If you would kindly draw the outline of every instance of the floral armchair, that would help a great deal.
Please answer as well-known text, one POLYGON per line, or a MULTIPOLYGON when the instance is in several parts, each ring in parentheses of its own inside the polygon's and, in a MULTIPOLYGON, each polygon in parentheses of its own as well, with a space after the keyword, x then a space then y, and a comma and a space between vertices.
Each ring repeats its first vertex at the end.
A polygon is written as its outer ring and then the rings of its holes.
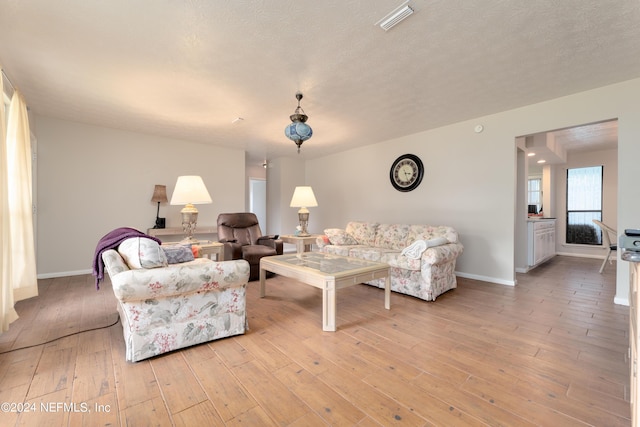
POLYGON ((249 264, 243 260, 216 262, 206 258, 196 258, 189 261, 170 264, 157 243, 149 239, 137 238, 123 242, 117 250, 111 249, 105 251, 102 255, 106 270, 111 280, 122 324, 126 348, 126 360, 134 362, 167 352, 197 344, 244 333, 247 326, 245 302, 245 293, 249 275, 249 264))

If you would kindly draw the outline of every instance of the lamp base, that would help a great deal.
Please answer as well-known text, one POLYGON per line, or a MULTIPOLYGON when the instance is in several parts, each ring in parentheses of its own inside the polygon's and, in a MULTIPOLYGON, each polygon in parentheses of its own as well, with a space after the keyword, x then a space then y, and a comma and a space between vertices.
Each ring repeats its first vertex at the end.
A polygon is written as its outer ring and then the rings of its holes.
POLYGON ((182 242, 185 243, 194 243, 198 241, 192 236, 196 228, 198 216, 198 212, 196 208, 191 204, 187 204, 181 211, 183 232, 187 235, 182 242))
POLYGON ((164 229, 166 225, 166 219, 157 217, 156 219, 155 226, 152 228, 157 229, 164 229))
POLYGON ((309 211, 305 208, 301 208, 298 212, 300 231, 297 235, 300 237, 306 237, 310 236, 310 235, 307 230, 308 223, 309 217, 309 211))

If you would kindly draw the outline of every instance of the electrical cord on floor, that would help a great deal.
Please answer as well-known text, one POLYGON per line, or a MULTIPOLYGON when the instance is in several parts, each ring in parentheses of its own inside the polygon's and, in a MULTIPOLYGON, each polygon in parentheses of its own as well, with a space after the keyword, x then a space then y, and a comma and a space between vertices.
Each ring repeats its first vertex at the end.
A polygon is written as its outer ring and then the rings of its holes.
POLYGON ((40 343, 13 349, 0 352, 0 355, 16 351, 35 347, 45 345, 58 340, 68 337, 91 331, 109 328, 119 323, 120 319, 119 312, 117 318, 111 325, 101 326, 72 333, 52 339, 48 341, 40 343))

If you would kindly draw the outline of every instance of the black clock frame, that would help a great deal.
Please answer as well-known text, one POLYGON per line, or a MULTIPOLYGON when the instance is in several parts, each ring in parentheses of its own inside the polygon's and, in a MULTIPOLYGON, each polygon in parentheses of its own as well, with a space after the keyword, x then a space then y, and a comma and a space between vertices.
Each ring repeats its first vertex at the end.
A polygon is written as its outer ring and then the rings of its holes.
POLYGON ((421 182, 423 178, 424 172, 424 168, 423 164, 421 160, 418 156, 411 154, 405 154, 400 156, 392 163, 389 174, 390 180, 393 187, 397 190, 403 192, 408 192, 413 190, 418 187, 421 182), (408 159, 412 161, 416 164, 418 169, 417 172, 418 175, 416 179, 411 185, 407 186, 402 186, 395 180, 395 176, 394 171, 397 164, 406 159, 408 159))

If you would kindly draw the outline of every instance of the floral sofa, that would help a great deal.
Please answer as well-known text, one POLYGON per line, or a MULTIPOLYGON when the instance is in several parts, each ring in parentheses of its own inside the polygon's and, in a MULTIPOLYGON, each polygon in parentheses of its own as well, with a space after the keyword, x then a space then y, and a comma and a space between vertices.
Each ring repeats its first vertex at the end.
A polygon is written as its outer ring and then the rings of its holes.
POLYGON ((246 328, 245 293, 249 275, 249 264, 243 260, 216 262, 206 258, 195 258, 191 256, 188 261, 176 257, 175 253, 163 251, 155 241, 143 238, 126 239, 117 249, 110 249, 101 254, 105 268, 111 280, 122 324, 126 348, 126 360, 134 362, 177 349, 217 339, 245 333, 246 328))
MULTIPOLYGON (((428 301, 434 301, 436 297, 457 286, 455 271, 456 258, 463 253, 463 245, 459 242, 456 230, 448 226, 413 225, 407 224, 383 224, 372 222, 349 222, 344 229, 326 229, 323 235, 317 238, 317 246, 322 252, 386 263, 390 264, 391 286, 392 291, 409 295, 428 301)), ((384 287, 384 279, 377 279, 367 283, 379 287, 384 287)))

